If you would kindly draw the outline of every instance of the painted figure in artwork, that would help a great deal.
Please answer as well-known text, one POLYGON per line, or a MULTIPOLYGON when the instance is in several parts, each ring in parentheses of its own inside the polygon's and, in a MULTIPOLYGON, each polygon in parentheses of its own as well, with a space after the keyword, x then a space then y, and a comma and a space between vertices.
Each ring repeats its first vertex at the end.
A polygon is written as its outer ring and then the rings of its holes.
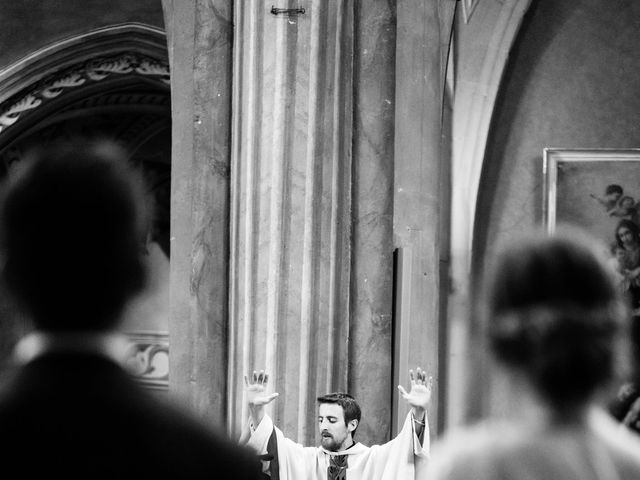
POLYGON ((609 214, 617 208, 618 202, 623 195, 623 189, 620 185, 616 184, 611 184, 606 187, 603 197, 601 197, 594 194, 590 194, 590 196, 600 203, 609 214))
POLYGON ((617 217, 634 221, 637 223, 637 203, 632 196, 625 195, 620 198, 616 207, 609 212, 609 215, 617 217))
POLYGON ((620 285, 624 293, 628 296, 632 310, 640 309, 640 227, 633 221, 626 219, 622 219, 618 224, 615 231, 615 257, 617 264, 617 270, 622 276, 620 285))

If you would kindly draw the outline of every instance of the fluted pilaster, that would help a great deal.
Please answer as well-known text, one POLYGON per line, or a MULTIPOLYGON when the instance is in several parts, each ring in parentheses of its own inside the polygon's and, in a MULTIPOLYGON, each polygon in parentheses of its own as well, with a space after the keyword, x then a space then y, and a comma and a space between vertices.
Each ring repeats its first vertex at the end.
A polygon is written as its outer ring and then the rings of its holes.
POLYGON ((315 398, 319 392, 346 389, 349 314, 351 165, 351 96, 352 8, 348 2, 319 0, 310 2, 304 14, 289 17, 272 15, 263 1, 236 2, 234 76, 231 203, 229 423, 236 428, 245 419, 242 397, 242 376, 253 369, 269 370, 272 388, 281 393, 272 410, 277 423, 291 436, 312 443, 315 435, 315 398))

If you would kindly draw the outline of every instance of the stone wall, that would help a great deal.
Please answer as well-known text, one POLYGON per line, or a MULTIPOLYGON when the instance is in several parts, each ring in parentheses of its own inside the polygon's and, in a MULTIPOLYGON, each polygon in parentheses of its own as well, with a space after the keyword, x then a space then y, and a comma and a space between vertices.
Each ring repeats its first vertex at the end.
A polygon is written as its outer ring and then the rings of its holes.
POLYGON ((4 45, 0 52, 0 70, 25 56, 54 42, 98 28, 128 22, 138 22, 161 28, 164 26, 161 0, 138 0, 134 1, 120 0, 70 0, 58 1, 24 0, 18 1, 0 0, 0 12, 2 12, 2 29, 0 29, 0 45, 4 45))

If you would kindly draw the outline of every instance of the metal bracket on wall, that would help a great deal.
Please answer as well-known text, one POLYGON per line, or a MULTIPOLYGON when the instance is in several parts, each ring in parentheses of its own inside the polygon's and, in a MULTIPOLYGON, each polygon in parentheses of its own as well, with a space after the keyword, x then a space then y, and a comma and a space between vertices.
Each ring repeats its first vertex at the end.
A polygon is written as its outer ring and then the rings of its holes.
POLYGON ((305 13, 305 9, 300 7, 298 8, 276 8, 274 5, 269 12, 274 15, 285 15, 289 17, 294 16, 294 17, 305 13))

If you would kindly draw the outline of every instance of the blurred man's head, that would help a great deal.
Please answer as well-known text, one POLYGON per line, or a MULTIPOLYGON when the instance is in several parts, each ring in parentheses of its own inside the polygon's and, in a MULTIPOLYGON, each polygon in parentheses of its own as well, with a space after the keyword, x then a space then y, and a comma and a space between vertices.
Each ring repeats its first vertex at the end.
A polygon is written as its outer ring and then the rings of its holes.
POLYGON ((318 414, 318 420, 322 447, 330 451, 339 451, 349 447, 353 442, 353 437, 360 421, 361 415, 361 410, 357 402, 350 395, 343 393, 337 392, 322 396, 317 399, 319 405, 318 414))
POLYGON ((141 177, 127 165, 126 155, 114 145, 106 143, 69 143, 29 154, 7 184, 0 210, 0 236, 4 265, 2 273, 8 287, 32 317, 37 328, 50 331, 107 330, 115 327, 126 302, 144 286, 145 272, 140 255, 146 222, 141 177))

